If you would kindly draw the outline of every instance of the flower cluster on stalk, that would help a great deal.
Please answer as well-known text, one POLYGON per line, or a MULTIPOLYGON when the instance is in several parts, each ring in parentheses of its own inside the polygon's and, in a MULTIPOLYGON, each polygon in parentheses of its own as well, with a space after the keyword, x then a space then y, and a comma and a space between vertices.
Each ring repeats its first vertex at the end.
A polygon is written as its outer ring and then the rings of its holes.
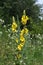
MULTIPOLYGON (((29 31, 25 26, 26 26, 27 22, 29 19, 29 18, 26 14, 25 10, 24 9, 23 14, 21 20, 22 25, 24 25, 24 27, 20 32, 20 40, 19 38, 20 42, 17 47, 17 50, 20 51, 21 51, 24 45, 26 40, 24 36, 26 34, 27 35, 29 31)), ((12 31, 16 32, 17 31, 17 27, 18 27, 15 20, 14 16, 13 15, 13 20, 12 27, 12 31)), ((17 57, 20 58, 22 56, 19 54, 17 54, 17 57)), ((18 42, 18 38, 17 37, 15 41, 16 41, 17 44, 18 42)))

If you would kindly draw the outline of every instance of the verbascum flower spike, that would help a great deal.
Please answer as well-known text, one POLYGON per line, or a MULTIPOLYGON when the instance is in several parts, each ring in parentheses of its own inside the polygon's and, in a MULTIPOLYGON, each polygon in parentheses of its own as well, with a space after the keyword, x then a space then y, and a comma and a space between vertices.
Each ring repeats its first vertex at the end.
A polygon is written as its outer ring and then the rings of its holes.
POLYGON ((12 27, 12 31, 17 32, 17 29, 16 31, 17 27, 17 25, 14 17, 13 15, 13 20, 12 27))
POLYGON ((29 20, 29 18, 26 14, 25 10, 24 9, 23 14, 21 19, 21 23, 24 25, 26 25, 28 20, 29 20))

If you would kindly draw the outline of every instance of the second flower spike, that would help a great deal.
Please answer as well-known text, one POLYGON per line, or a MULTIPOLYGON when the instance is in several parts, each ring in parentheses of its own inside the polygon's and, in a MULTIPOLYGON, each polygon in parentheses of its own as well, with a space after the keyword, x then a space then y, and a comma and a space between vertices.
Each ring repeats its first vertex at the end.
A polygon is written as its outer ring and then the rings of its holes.
POLYGON ((13 20, 12 27, 12 31, 17 32, 17 29, 16 31, 17 27, 17 25, 14 17, 13 15, 13 20))

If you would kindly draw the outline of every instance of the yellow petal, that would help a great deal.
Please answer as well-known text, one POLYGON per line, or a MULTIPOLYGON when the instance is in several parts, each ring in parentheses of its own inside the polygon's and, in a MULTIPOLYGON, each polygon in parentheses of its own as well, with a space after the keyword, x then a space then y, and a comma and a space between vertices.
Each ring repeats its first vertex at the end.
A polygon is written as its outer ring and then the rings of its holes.
POLYGON ((21 52, 22 49, 20 45, 18 45, 18 50, 20 50, 21 52))

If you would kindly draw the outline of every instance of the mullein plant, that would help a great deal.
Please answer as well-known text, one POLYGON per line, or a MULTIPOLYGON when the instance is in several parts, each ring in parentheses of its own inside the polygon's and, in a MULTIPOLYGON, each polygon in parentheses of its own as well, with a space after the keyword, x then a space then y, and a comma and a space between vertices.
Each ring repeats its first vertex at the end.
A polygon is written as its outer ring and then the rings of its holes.
POLYGON ((17 26, 14 16, 11 18, 13 18, 12 29, 13 32, 17 32, 16 28, 17 30, 17 26))
MULTIPOLYGON (((16 58, 19 59, 21 58, 21 54, 19 52, 21 52, 25 44, 26 40, 24 36, 28 34, 29 31, 26 27, 27 22, 29 19, 29 18, 26 14, 25 10, 24 9, 23 14, 21 18, 21 22, 23 26, 24 24, 24 28, 20 31, 19 38, 20 39, 16 38, 15 40, 17 44, 17 46, 16 50, 18 50, 18 52, 16 55, 16 58), (20 42, 19 43, 19 41, 20 41, 20 42)), ((15 32, 16 34, 18 26, 15 20, 14 16, 11 18, 13 18, 12 27, 11 25, 12 32, 15 32)))
POLYGON ((34 23, 32 23, 32 19, 26 15, 26 13, 25 10, 23 11, 23 15, 21 16, 21 21, 19 21, 19 18, 17 17, 17 21, 14 16, 12 17, 12 23, 10 28, 7 28, 7 26, 5 25, 2 27, 1 22, 0 22, 0 65, 43 65, 42 59, 43 59, 43 50, 42 49, 43 49, 43 45, 42 44, 43 44, 43 35, 41 35, 40 33, 36 34, 36 32, 33 31, 35 30, 37 25, 35 25, 35 22, 34 23), (31 27, 34 29, 30 32, 30 30, 28 30, 28 28, 27 28, 27 24, 29 22, 31 23, 31 25, 28 24, 31 27), (20 28, 21 25, 20 25, 20 22, 23 25, 23 28, 22 29, 20 28), (30 20, 30 21, 27 21, 30 20), (32 25, 32 26, 31 26, 32 25))

